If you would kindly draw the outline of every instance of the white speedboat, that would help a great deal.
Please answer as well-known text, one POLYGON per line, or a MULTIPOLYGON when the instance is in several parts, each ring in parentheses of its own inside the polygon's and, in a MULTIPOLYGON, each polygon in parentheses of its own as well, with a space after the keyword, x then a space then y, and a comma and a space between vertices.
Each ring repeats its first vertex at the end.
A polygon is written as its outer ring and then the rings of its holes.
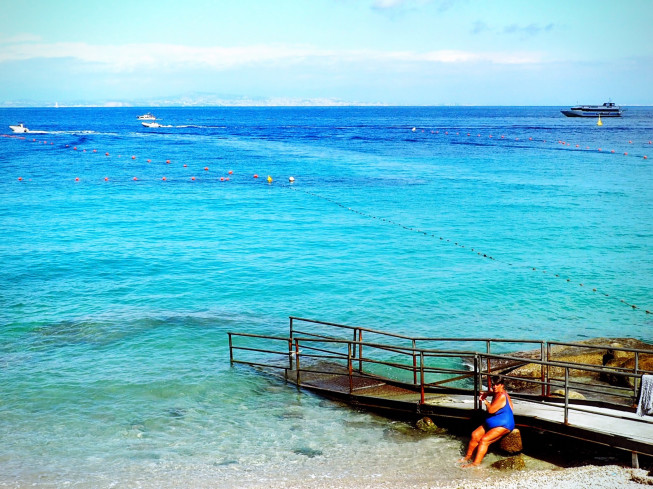
POLYGON ((11 125, 9 126, 12 131, 18 133, 25 133, 29 132, 29 128, 25 127, 23 123, 19 123, 18 125, 11 125))
POLYGON ((147 113, 136 117, 140 120, 156 120, 156 117, 150 113, 147 113))
POLYGON ((622 109, 618 106, 611 102, 607 102, 602 105, 580 105, 572 107, 567 110, 560 110, 564 115, 568 117, 622 117, 622 109))

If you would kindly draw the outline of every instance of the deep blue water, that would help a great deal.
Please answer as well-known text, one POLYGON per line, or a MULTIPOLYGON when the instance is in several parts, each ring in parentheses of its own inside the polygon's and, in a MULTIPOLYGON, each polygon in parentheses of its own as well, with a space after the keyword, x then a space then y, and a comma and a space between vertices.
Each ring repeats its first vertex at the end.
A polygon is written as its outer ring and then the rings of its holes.
MULTIPOLYGON (((0 434, 0 483, 8 487, 64 485, 68 480, 80 487, 233 487, 286 477, 288 465, 298 477, 328 478, 361 470, 353 461, 364 455, 374 470, 412 470, 438 453, 444 468, 458 453, 460 441, 446 437, 411 439, 393 430, 394 423, 334 405, 229 364, 226 331, 285 334, 290 314, 422 336, 485 336, 570 341, 599 336, 651 339, 653 300, 653 108, 633 107, 620 119, 589 120, 564 118, 556 107, 382 108, 77 108, 0 110, 0 183, 0 336, 0 434), (135 117, 150 110, 168 127, 147 130, 135 117), (7 126, 23 120, 32 132, 18 137, 7 126)), ((436 477, 453 477, 444 469, 436 477)))

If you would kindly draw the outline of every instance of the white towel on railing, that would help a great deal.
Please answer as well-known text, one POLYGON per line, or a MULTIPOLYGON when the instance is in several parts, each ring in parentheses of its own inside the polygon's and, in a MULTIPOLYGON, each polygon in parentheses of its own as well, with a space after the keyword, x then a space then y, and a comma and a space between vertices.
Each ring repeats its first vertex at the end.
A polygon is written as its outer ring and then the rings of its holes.
POLYGON ((637 415, 641 416, 646 415, 653 415, 653 375, 643 375, 642 377, 640 393, 640 399, 638 405, 637 411, 637 415))

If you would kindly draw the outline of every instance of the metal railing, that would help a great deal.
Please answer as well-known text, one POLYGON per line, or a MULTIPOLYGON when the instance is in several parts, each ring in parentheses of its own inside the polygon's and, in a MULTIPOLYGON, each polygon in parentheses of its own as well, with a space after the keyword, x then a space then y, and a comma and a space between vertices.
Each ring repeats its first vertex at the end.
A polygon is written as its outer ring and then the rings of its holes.
POLYGON ((522 386, 511 395, 563 408, 564 424, 568 423, 570 410, 591 412, 585 407, 594 404, 621 409, 632 410, 637 401, 639 380, 643 374, 652 372, 638 369, 640 354, 653 355, 653 351, 602 345, 589 345, 578 343, 546 342, 537 340, 482 338, 435 338, 413 337, 365 328, 300 318, 290 317, 290 336, 284 337, 229 332, 230 362, 283 370, 285 379, 292 378, 299 388, 306 380, 329 376, 348 377, 349 393, 354 393, 359 379, 377 379, 405 387, 420 393, 420 402, 424 404, 426 392, 449 391, 474 395, 474 408, 479 409, 478 396, 483 384, 483 379, 497 374, 509 383, 522 386), (635 356, 634 369, 552 360, 553 346, 561 346, 630 353, 635 356), (526 357, 508 353, 493 353, 492 350, 505 350, 508 344, 534 344, 538 346, 526 357), (621 387, 583 380, 582 375, 592 379, 607 373, 623 380, 621 387), (537 377, 520 374, 519 368, 532 364, 540 371, 537 377), (594 398, 583 401, 569 398, 572 390, 594 398), (236 359, 236 352, 246 352, 251 357, 246 360, 236 359), (482 344, 484 351, 461 347, 482 344), (563 389, 562 399, 555 397, 553 389, 563 389), (299 329, 297 323, 310 324, 311 330, 299 329), (447 344, 448 348, 428 348, 447 344), (363 340, 371 336, 375 341, 363 340))

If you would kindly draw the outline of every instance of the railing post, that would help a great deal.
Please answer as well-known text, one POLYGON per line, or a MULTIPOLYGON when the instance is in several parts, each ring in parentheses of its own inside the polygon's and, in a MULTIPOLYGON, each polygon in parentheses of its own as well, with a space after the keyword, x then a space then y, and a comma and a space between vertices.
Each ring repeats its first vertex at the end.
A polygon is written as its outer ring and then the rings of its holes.
POLYGON ((289 369, 292 370, 293 368, 293 356, 294 352, 293 351, 292 338, 289 338, 288 341, 289 362, 289 369))
MULTIPOLYGON (((348 364, 349 386, 349 393, 351 394, 353 391, 353 376, 352 355, 352 343, 348 343, 348 364)), ((355 345, 354 343, 354 347, 355 349, 355 345)))
MULTIPOLYGON (((487 358, 487 365, 488 383, 488 387, 489 389, 491 383, 490 376, 492 375, 491 366, 491 361, 489 356, 487 358)), ((486 352, 488 356, 491 352, 491 348, 490 341, 486 339, 486 352)))
POLYGON ((424 352, 420 350, 420 375, 421 393, 420 404, 424 404, 425 400, 424 381, 424 352))
POLYGON ((547 355, 546 362, 547 360, 546 371, 546 397, 550 397, 551 393, 550 374, 550 367, 549 363, 551 360, 551 347, 550 343, 547 342, 547 355))
POLYGON ((567 425, 569 424, 568 418, 569 402, 569 384, 568 386, 569 378, 569 367, 565 367, 565 382, 564 389, 565 387, 564 410, 564 424, 567 425))
POLYGON ((414 384, 417 384, 417 367, 416 346, 416 342, 413 338, 412 342, 413 354, 413 364, 414 384))
POLYGON ((474 409, 478 409, 480 407, 479 404, 480 385, 482 385, 480 370, 480 361, 479 357, 476 353, 474 356, 474 409), (478 382, 481 381, 481 384, 478 382))
POLYGON ((290 323, 289 324, 289 336, 292 340, 293 336, 293 318, 291 315, 289 318, 290 323))
MULTIPOLYGON (((546 392, 545 379, 545 371, 548 367, 548 365, 542 364, 540 364, 541 376, 541 393, 544 398, 546 392)), ((545 349, 545 345, 543 341, 541 344, 540 360, 543 361, 545 357, 546 352, 545 349)))
POLYGON ((232 335, 229 331, 228 335, 229 341, 230 363, 231 364, 233 365, 233 352, 232 339, 232 335))
POLYGON ((301 370, 300 366, 299 345, 299 339, 295 339, 295 346, 296 366, 297 370, 296 371, 296 378, 298 390, 300 388, 301 384, 300 374, 301 370))
POLYGON ((638 390, 639 376, 638 378, 639 360, 639 356, 637 350, 635 353, 635 364, 634 369, 635 367, 634 373, 635 375, 633 379, 633 384, 634 388, 633 393, 634 403, 636 404, 638 400, 637 394, 638 390))
POLYGON ((358 341, 358 345, 359 365, 359 370, 358 368, 359 373, 363 373, 363 365, 362 344, 362 340, 363 342, 362 333, 363 333, 362 329, 359 329, 358 341))

